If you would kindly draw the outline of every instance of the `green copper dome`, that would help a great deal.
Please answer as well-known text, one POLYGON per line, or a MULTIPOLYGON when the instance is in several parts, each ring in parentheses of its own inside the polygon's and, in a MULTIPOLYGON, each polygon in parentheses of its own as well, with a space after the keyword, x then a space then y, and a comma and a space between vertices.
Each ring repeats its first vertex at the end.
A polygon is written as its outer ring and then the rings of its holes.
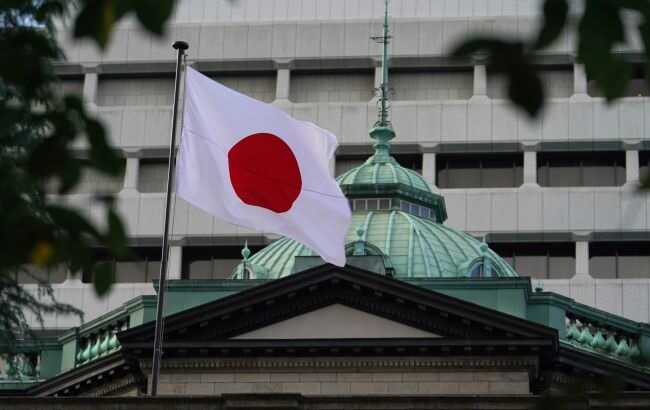
POLYGON ((432 192, 430 187, 421 175, 414 171, 403 167, 392 157, 384 161, 378 161, 375 154, 369 158, 365 163, 355 168, 349 170, 336 179, 342 187, 361 184, 403 184, 410 187, 428 192, 432 192))
MULTIPOLYGON (((346 239, 347 263, 399 278, 446 278, 486 276, 509 277, 518 276, 514 270, 485 244, 466 234, 443 225, 447 217, 444 199, 438 192, 434 192, 422 176, 412 170, 402 167, 390 154, 390 143, 395 134, 388 117, 388 96, 387 15, 384 23, 383 80, 379 89, 378 120, 369 133, 374 142, 374 154, 363 164, 346 172, 337 179, 341 190, 349 200, 352 216, 352 221, 346 239)), ((243 253, 243 260, 235 270, 234 278, 269 279, 281 278, 309 267, 308 259, 319 264, 315 254, 307 247, 291 239, 282 238, 253 255, 243 253)))
MULTIPOLYGON (((398 278, 449 278, 470 276, 476 263, 483 263, 488 259, 491 267, 491 276, 508 277, 519 276, 511 267, 483 243, 468 235, 427 218, 423 218, 398 210, 353 212, 351 228, 346 239, 346 243, 353 244, 359 241, 377 249, 383 254, 387 256, 394 271, 393 275, 398 278)), ((248 277, 262 279, 275 279, 295 273, 295 258, 303 256, 317 256, 306 246, 287 238, 281 238, 247 259, 248 277)), ((236 272, 236 277, 243 277, 241 263, 236 272)), ((347 252, 348 256, 353 256, 354 248, 348 245, 347 252)))

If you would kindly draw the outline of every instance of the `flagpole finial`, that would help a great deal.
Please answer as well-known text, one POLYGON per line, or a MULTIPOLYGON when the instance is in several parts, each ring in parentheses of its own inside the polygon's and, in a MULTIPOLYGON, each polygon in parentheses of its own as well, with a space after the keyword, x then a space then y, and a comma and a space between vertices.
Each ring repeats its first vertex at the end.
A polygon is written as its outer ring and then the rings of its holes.
POLYGON ((370 131, 370 135, 376 142, 374 146, 375 150, 374 160, 381 162, 388 161, 390 156, 389 151, 390 141, 396 136, 389 118, 389 67, 388 45, 390 41, 389 20, 389 0, 385 0, 385 7, 383 27, 383 32, 381 36, 373 37, 373 39, 383 45, 381 64, 382 64, 382 78, 380 86, 378 90, 379 97, 378 104, 378 119, 370 131))
POLYGON ((175 41, 172 46, 174 49, 179 50, 185 50, 189 49, 189 46, 187 42, 178 40, 180 41, 175 41))

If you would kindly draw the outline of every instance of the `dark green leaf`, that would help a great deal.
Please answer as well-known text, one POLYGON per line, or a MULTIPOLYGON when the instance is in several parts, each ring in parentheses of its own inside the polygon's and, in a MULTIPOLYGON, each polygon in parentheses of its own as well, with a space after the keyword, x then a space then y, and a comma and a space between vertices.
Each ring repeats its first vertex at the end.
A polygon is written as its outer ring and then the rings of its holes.
POLYGON ((116 0, 86 0, 82 2, 81 10, 75 21, 74 32, 74 36, 77 38, 89 37, 95 40, 98 45, 103 49, 107 46, 111 32, 116 21, 122 16, 117 14, 116 0))
POLYGON ((639 32, 640 32, 644 47, 646 62, 646 71, 645 69, 646 77, 646 82, 648 87, 650 88, 650 10, 642 22, 639 26, 639 32))
POLYGON ((105 131, 103 126, 99 121, 92 119, 87 119, 86 124, 86 133, 89 144, 89 155, 90 163, 95 168, 109 175, 116 176, 122 175, 123 169, 123 162, 114 150, 108 143, 105 131))
POLYGON ((93 282, 95 291, 98 296, 104 296, 110 289, 115 280, 113 267, 111 262, 100 262, 95 265, 93 272, 94 274, 93 282))
POLYGON ((605 0, 593 0, 585 3, 585 11, 579 24, 578 33, 578 58, 585 66, 588 78, 595 80, 609 102, 623 95, 630 78, 630 67, 613 54, 613 47, 625 41, 624 26, 620 15, 621 11, 616 4, 605 0))
POLYGON ((109 208, 108 211, 108 234, 107 242, 116 257, 124 257, 128 251, 127 244, 127 236, 125 228, 120 219, 113 209, 109 208))
POLYGON ((567 22, 569 8, 567 0, 546 0, 543 7, 543 20, 542 27, 539 32, 537 39, 533 48, 539 50, 549 46, 552 42, 556 40, 563 31, 567 22))
POLYGON ((55 222, 57 226, 64 228, 75 236, 78 236, 84 234, 88 234, 99 239, 100 236, 99 231, 77 212, 71 209, 56 205, 49 205, 45 208, 51 217, 53 222, 55 222))
POLYGON ((645 177, 641 179, 639 188, 644 191, 646 191, 650 190, 650 174, 649 176, 645 176, 645 177))
POLYGON ((544 93, 541 81, 530 60, 531 56, 525 53, 525 48, 523 43, 495 37, 478 37, 468 40, 455 48, 452 54, 456 57, 463 57, 477 55, 487 56, 487 62, 496 73, 506 76, 508 81, 508 94, 511 101, 518 107, 522 109, 531 117, 537 116, 543 105, 544 93))
POLYGON ((159 35, 163 33, 165 24, 171 15, 173 11, 176 0, 142 0, 135 3, 135 9, 137 18, 144 27, 151 32, 159 35))
POLYGON ((511 66, 508 72, 509 81, 508 88, 508 96, 513 103, 524 110, 531 118, 536 116, 542 108, 544 100, 544 91, 543 86, 538 74, 532 66, 525 64, 511 66))

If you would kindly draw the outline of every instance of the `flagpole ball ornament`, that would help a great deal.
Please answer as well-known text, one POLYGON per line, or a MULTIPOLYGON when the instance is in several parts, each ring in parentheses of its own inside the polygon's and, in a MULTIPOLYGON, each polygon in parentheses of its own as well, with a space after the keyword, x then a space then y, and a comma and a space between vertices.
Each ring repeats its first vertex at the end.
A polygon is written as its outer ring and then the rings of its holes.
POLYGON ((175 41, 172 46, 174 49, 179 50, 187 50, 189 47, 188 43, 184 41, 175 41))
POLYGON ((249 205, 261 207, 277 213, 283 213, 289 211, 300 194, 302 187, 302 179, 297 159, 288 144, 276 135, 269 133, 256 133, 247 136, 238 141, 228 152, 228 165, 231 182, 235 192, 241 201, 249 205))

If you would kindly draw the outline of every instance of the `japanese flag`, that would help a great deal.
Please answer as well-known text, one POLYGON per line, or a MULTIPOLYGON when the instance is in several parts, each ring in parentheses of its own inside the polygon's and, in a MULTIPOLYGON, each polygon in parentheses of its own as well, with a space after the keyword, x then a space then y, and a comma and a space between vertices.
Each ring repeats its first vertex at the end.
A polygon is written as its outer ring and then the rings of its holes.
POLYGON ((302 243, 320 255, 325 261, 340 266, 345 264, 344 240, 351 220, 351 214, 347 200, 329 171, 329 160, 334 154, 337 144, 335 135, 310 123, 294 119, 278 108, 253 99, 223 86, 191 68, 187 67, 182 137, 177 165, 177 194, 191 204, 225 221, 255 230, 280 234, 302 243))

